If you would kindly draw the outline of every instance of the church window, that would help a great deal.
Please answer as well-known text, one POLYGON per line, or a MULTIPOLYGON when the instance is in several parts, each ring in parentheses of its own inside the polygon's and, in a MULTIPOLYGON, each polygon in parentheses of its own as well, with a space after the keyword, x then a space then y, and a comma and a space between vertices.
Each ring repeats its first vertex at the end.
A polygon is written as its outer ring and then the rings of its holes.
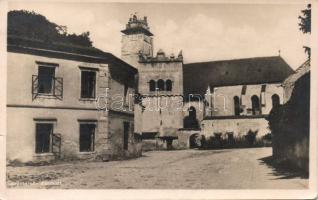
POLYGON ((278 95, 277 94, 273 94, 275 95, 272 95, 271 99, 272 97, 272 108, 275 108, 279 106, 280 104, 280 99, 278 95))
POLYGON ((234 112, 235 116, 239 116, 240 114, 240 102, 238 101, 240 101, 238 96, 236 96, 233 98, 234 104, 234 112))
POLYGON ((251 98, 252 104, 252 111, 253 115, 257 115, 261 114, 260 105, 259 97, 255 95, 254 94, 251 98))
POLYGON ((163 80, 161 79, 159 79, 158 82, 158 90, 160 91, 164 91, 165 89, 165 84, 163 80))
POLYGON ((166 90, 168 91, 172 91, 172 81, 168 79, 167 81, 166 79, 166 90))
POLYGON ((156 82, 154 80, 150 80, 149 83, 149 90, 151 91, 155 91, 156 87, 156 82))

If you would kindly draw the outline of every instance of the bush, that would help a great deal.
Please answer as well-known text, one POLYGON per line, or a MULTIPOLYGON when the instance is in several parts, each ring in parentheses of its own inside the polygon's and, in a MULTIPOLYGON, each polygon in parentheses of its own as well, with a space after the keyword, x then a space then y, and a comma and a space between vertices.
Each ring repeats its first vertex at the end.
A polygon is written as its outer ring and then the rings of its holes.
POLYGON ((271 141, 272 139, 272 134, 270 133, 268 133, 261 138, 264 140, 271 141))
POLYGON ((247 134, 246 133, 245 138, 249 146, 253 146, 256 141, 256 136, 258 131, 255 131, 249 130, 247 134))
MULTIPOLYGON (((256 138, 258 131, 254 131, 250 130, 244 136, 240 137, 233 137, 233 133, 226 133, 226 135, 225 135, 221 133, 214 133, 214 136, 211 136, 207 138, 204 136, 201 137, 201 148, 204 149, 211 149, 232 148, 239 148, 260 147, 269 146, 272 144, 267 141, 266 142, 265 136, 261 138, 256 138)), ((266 136, 266 138, 268 137, 270 136, 266 136)))

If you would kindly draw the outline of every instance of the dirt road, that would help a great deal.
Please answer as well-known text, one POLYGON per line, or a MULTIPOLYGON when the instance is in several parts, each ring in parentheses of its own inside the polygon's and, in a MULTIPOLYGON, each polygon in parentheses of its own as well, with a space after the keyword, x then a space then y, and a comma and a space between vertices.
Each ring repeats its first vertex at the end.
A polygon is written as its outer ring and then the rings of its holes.
POLYGON ((305 189, 308 184, 308 179, 300 178, 297 174, 289 173, 277 170, 269 165, 267 160, 271 153, 271 148, 252 148, 248 149, 208 150, 157 151, 143 153, 143 157, 136 159, 123 161, 101 162, 83 162, 64 163, 46 166, 7 167, 7 176, 8 174, 7 186, 14 188, 82 188, 105 189, 127 189, 131 188, 136 189, 305 189))

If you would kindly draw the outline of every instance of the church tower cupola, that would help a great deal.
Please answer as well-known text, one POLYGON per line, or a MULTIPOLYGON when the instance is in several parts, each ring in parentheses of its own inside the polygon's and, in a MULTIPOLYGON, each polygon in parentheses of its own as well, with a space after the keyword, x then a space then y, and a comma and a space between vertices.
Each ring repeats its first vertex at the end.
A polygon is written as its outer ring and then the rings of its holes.
POLYGON ((121 32, 127 35, 134 34, 142 33, 148 36, 152 36, 154 35, 150 32, 146 16, 142 19, 138 19, 136 15, 133 15, 129 20, 127 24, 126 25, 126 29, 122 30, 121 32))
POLYGON ((139 61, 140 57, 153 57, 153 35, 150 31, 148 24, 147 18, 146 16, 142 18, 138 18, 136 14, 129 18, 129 19, 125 29, 121 31, 123 34, 122 38, 121 57, 124 61, 128 63, 138 69, 139 67, 139 61))

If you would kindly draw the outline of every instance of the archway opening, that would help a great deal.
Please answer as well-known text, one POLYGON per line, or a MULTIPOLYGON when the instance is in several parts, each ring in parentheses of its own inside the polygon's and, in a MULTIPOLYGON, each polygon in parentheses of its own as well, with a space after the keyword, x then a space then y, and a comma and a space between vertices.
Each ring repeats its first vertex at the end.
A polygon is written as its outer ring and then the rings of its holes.
POLYGON ((197 133, 193 134, 189 137, 189 147, 192 148, 197 148, 201 146, 200 135, 197 133))

